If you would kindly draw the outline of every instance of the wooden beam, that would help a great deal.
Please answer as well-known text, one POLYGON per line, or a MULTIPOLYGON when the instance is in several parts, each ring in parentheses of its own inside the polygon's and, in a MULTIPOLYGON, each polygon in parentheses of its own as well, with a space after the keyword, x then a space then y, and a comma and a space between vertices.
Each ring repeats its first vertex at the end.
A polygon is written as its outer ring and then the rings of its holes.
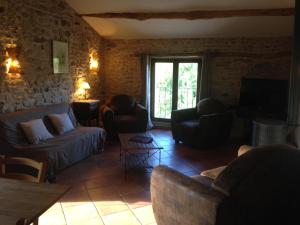
POLYGON ((264 16, 290 16, 294 15, 294 8, 276 8, 272 9, 250 9, 228 10, 192 11, 188 12, 137 12, 115 13, 110 12, 108 13, 102 13, 84 14, 80 14, 80 16, 102 18, 113 18, 134 19, 138 20, 159 19, 185 19, 189 20, 204 19, 222 18, 235 17, 241 17, 264 16))

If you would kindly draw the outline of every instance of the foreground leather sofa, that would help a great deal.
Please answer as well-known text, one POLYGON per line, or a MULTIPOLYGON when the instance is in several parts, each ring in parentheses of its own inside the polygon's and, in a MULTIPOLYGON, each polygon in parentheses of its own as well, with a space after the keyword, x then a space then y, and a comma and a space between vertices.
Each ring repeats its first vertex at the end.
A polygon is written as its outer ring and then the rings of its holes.
POLYGON ((177 143, 180 141, 191 146, 198 148, 205 148, 214 147, 225 143, 229 139, 233 120, 233 116, 231 112, 227 111, 226 107, 219 101, 211 98, 207 98, 200 101, 195 108, 192 108, 172 111, 171 118, 171 124, 172 134, 174 139, 177 143))
POLYGON ((155 217, 158 225, 180 225, 184 224, 191 225, 251 225, 255 224, 262 225, 289 225, 300 224, 299 212, 300 192, 300 152, 298 149, 284 145, 277 145, 255 148, 242 155, 228 165, 214 181, 210 179, 202 176, 188 177, 173 170, 167 167, 161 166, 155 168, 152 174, 151 181, 151 195, 155 217))
POLYGON ((137 103, 134 97, 127 95, 117 95, 112 97, 110 101, 101 109, 101 113, 104 126, 108 136, 113 139, 117 139, 117 133, 126 133, 145 132, 147 128, 148 120, 148 113, 146 109, 141 105, 137 103))
POLYGON ((52 177, 56 172, 65 168, 91 155, 91 154, 101 152, 103 149, 105 137, 105 132, 103 129, 95 127, 83 127, 78 125, 70 105, 66 103, 58 104, 46 106, 10 113, 0 114, 0 155, 16 156, 20 156, 32 158, 41 161, 47 160, 49 166, 48 173, 52 177), (41 118, 42 118, 47 128, 55 137, 37 144, 29 144, 24 135, 19 124, 18 123, 41 118), (67 113, 69 116, 75 128, 75 129, 62 135, 58 135, 55 130, 47 115, 54 113, 67 113))

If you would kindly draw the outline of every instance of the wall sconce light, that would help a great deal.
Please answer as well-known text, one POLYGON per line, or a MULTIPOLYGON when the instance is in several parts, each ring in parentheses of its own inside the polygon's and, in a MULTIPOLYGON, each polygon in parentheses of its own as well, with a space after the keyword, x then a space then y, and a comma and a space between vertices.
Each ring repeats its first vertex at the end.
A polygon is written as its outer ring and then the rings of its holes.
POLYGON ((84 94, 86 100, 87 98, 87 90, 91 89, 90 88, 90 87, 89 83, 85 81, 86 82, 82 82, 80 86, 80 88, 84 90, 84 94))
POLYGON ((93 72, 97 72, 98 70, 99 65, 98 61, 94 58, 92 54, 90 56, 90 70, 93 72))
POLYGON ((6 46, 6 62, 5 60, 6 68, 6 73, 11 74, 20 74, 21 72, 21 67, 19 62, 17 58, 19 50, 15 44, 10 44, 6 46))

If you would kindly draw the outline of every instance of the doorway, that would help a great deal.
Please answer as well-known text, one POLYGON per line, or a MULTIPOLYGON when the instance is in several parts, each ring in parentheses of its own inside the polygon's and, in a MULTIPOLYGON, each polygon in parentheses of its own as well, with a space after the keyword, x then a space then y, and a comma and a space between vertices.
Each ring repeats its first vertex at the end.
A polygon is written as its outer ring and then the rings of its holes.
POLYGON ((181 109, 192 108, 196 106, 198 99, 198 97, 200 82, 199 76, 201 68, 201 61, 199 58, 195 59, 180 58, 172 59, 162 59, 152 59, 151 70, 152 71, 151 78, 151 95, 152 99, 151 104, 151 116, 154 121, 166 121, 170 120, 172 110, 181 109))

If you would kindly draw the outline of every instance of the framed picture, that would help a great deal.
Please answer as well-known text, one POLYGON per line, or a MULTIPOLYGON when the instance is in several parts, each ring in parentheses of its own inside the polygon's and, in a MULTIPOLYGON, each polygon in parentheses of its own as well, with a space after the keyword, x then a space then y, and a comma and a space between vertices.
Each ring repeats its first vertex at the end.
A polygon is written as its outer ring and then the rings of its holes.
POLYGON ((68 51, 68 43, 66 42, 57 41, 53 41, 52 45, 53 51, 53 70, 54 74, 68 73, 69 71, 68 51))

